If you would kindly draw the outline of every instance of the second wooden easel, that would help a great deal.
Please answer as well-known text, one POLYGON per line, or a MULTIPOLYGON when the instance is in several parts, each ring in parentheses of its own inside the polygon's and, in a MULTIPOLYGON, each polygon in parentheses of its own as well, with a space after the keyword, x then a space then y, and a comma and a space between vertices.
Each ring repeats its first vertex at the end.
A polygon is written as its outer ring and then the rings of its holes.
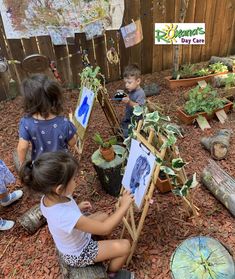
MULTIPOLYGON (((161 164, 157 164, 152 175, 149 187, 145 196, 145 199, 141 216, 137 219, 135 216, 135 209, 133 203, 130 207, 127 213, 123 218, 123 227, 121 235, 121 239, 123 237, 125 230, 127 230, 132 240, 131 251, 126 264, 128 265, 130 262, 134 253, 141 232, 144 224, 145 219, 147 215, 149 207, 153 194, 158 176, 159 176, 161 164)), ((166 140, 165 136, 159 133, 157 135, 154 130, 151 128, 147 140, 141 133, 141 129, 143 124, 142 120, 138 122, 137 130, 133 133, 136 135, 136 139, 141 143, 153 154, 162 161, 165 159, 180 158, 179 152, 177 146, 174 145, 171 147, 162 148, 159 152, 159 145, 162 145, 166 140), (155 144, 157 140, 158 144, 155 144)), ((187 181, 187 177, 183 168, 177 172, 177 179, 183 184, 187 181)), ((185 206, 190 207, 194 215, 198 215, 194 205, 187 200, 184 200, 185 206)), ((124 187, 122 187, 121 194, 123 193, 124 187)))

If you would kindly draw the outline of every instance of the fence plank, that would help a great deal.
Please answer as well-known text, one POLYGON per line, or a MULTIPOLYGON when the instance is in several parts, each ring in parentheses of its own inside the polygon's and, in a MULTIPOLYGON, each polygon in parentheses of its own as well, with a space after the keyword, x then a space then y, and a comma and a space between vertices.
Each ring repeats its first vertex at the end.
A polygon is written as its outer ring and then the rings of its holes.
MULTIPOLYGON (((188 4, 188 8, 186 13, 185 22, 187 23, 191 23, 195 22, 194 20, 195 16, 196 4, 196 0, 190 0, 188 4)), ((183 45, 182 48, 182 59, 181 64, 189 64, 191 61, 192 50, 192 46, 190 45, 183 45)))
MULTIPOLYGON (((164 62, 163 69, 169 69, 173 67, 173 45, 165 45, 163 48, 163 60, 164 62)), ((175 0, 171 0, 173 1, 167 1, 166 4, 166 8, 165 6, 166 11, 165 18, 165 22, 172 23, 174 22, 175 16, 175 10, 171 7, 175 7, 175 0)))
POLYGON ((233 27, 233 21, 235 14, 235 2, 234 5, 232 4, 231 0, 227 0, 227 5, 225 6, 226 12, 225 10, 224 21, 223 32, 224 32, 223 36, 221 38, 220 43, 219 56, 226 56, 228 52, 230 36, 234 38, 234 32, 231 32, 233 27), (226 42, 228 43, 223 43, 226 42))
POLYGON ((56 58, 52 42, 50 36, 38 36, 37 38, 39 50, 39 53, 48 57, 51 61, 55 61, 56 59, 56 58))
POLYGON ((143 34, 142 48, 141 55, 141 70, 142 74, 144 74, 152 72, 152 62, 151 64, 153 57, 154 31, 153 10, 153 1, 140 0, 140 9, 141 19, 143 34))
POLYGON ((202 48, 201 59, 202 61, 206 61, 210 59, 210 52, 212 40, 213 32, 214 17, 215 15, 216 1, 212 0, 207 0, 206 3, 205 23, 206 28, 205 39, 205 44, 202 48))
MULTIPOLYGON (((153 72, 160 71, 163 69, 163 46, 161 45, 154 45, 153 48, 153 55, 152 68, 153 72)), ((160 1, 153 1, 153 22, 156 23, 164 23, 165 19, 165 8, 161 3, 160 1)))
MULTIPOLYGON (((9 42, 8 43, 13 59, 22 62, 25 57, 25 55, 21 41, 22 40, 16 39, 11 39, 7 41, 9 42)), ((20 81, 21 81, 27 76, 25 71, 22 68, 21 64, 16 64, 16 68, 19 75, 20 81)))
MULTIPOLYGON (((233 15, 232 25, 231 32, 230 32, 228 40, 229 40, 228 45, 227 55, 232 54, 234 54, 235 52, 235 42, 234 44, 235 40, 235 11, 233 15)), ((232 5, 233 9, 233 12, 235 8, 235 4, 233 0, 231 0, 232 5)))
POLYGON ((62 45, 55 45, 54 47, 56 58, 58 69, 61 74, 61 77, 63 81, 63 86, 70 86, 72 82, 72 76, 70 67, 70 63, 68 50, 66 46, 62 45))
MULTIPOLYGON (((121 73, 119 73, 119 64, 113 65, 115 64, 110 64, 107 59, 106 56, 107 53, 105 51, 105 61, 107 61, 106 65, 107 69, 108 73, 109 71, 109 76, 108 81, 112 81, 120 79, 121 75, 121 73)), ((114 47, 116 51, 118 51, 117 40, 117 31, 115 30, 109 30, 107 31, 106 32, 107 50, 108 50, 112 47, 114 47)))
MULTIPOLYGON (((78 46, 75 42, 75 37, 74 39, 74 44, 68 44, 69 56, 70 64, 72 75, 72 81, 71 88, 77 88, 78 86, 78 63, 79 50, 78 46)), ((68 38, 70 42, 72 39, 72 38, 68 38)))
MULTIPOLYGON (((216 4, 215 2, 216 7, 213 26, 213 32, 211 44, 210 55, 219 55, 220 40, 222 40, 222 34, 224 34, 224 30, 222 28, 221 20, 224 16, 224 11, 225 13, 224 7, 225 9, 224 2, 225 1, 216 0, 216 4)), ((225 41, 224 43, 226 43, 225 41)), ((227 1, 226 2, 227 4, 227 1)))
MULTIPOLYGON (((197 6, 201 8, 200 9, 196 9, 195 14, 194 22, 199 23, 204 23, 205 21, 206 2, 207 1, 201 0, 197 0, 197 6)), ((191 63, 201 62, 201 55, 202 45, 192 45, 192 50, 191 63)))
MULTIPOLYGON (((106 55, 105 40, 104 35, 94 39, 95 48, 96 56, 96 62, 99 67, 100 67, 101 71, 102 74, 105 75, 105 76, 108 82, 108 73, 107 60, 106 55)), ((107 35, 106 36, 107 38, 107 35)))

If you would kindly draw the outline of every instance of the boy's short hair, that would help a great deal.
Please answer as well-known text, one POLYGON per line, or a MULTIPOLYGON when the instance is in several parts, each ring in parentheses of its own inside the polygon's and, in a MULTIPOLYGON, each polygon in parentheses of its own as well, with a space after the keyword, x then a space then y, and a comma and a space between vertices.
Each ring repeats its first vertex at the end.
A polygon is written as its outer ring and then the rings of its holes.
POLYGON ((135 77, 136 79, 140 78, 141 74, 141 71, 138 65, 136 64, 131 64, 127 66, 126 66, 124 70, 123 77, 126 78, 131 77, 135 77))

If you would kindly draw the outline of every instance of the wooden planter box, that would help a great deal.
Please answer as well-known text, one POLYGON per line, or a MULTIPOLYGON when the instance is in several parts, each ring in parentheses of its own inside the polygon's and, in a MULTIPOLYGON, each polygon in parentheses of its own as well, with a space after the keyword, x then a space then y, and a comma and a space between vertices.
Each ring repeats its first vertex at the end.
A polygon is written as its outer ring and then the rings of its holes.
MULTIPOLYGON (((186 112, 184 112, 183 108, 179 108, 177 111, 177 116, 183 123, 187 124, 191 124, 199 115, 203 116, 208 120, 212 119, 215 115, 215 111, 216 112, 222 109, 222 108, 217 109, 213 112, 210 114, 205 113, 207 112, 200 112, 193 115, 187 115, 186 112)), ((228 102, 223 108, 226 113, 232 108, 233 104, 232 102, 228 101, 228 102)))
POLYGON ((174 89, 178 87, 187 87, 195 85, 197 85, 198 81, 206 80, 205 81, 207 82, 212 79, 212 77, 219 75, 226 74, 229 72, 227 71, 224 72, 215 74, 211 74, 206 76, 192 78, 182 79, 176 80, 172 79, 172 76, 168 76, 164 78, 166 79, 168 86, 172 89, 174 89))
POLYGON ((172 189, 173 188, 171 182, 170 184, 170 180, 167 178, 162 180, 162 179, 158 177, 157 179, 156 186, 160 193, 163 193, 170 192, 172 189))

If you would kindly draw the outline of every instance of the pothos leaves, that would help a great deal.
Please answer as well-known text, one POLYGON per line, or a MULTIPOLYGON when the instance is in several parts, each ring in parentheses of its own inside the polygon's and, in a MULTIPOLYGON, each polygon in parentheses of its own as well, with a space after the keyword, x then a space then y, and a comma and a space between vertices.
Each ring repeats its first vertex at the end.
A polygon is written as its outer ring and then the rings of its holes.
POLYGON ((182 158, 176 158, 172 160, 172 168, 177 171, 181 170, 186 164, 186 162, 184 162, 182 158))
POLYGON ((196 179, 196 173, 194 173, 193 177, 191 179, 187 180, 185 184, 181 187, 178 187, 172 190, 172 192, 176 195, 180 196, 181 197, 186 197, 188 195, 189 189, 191 189, 197 186, 198 184, 197 180, 196 179))
POLYGON ((160 169, 162 171, 167 174, 171 176, 176 176, 175 171, 174 173, 174 169, 173 171, 170 167, 165 166, 161 166, 160 169))

